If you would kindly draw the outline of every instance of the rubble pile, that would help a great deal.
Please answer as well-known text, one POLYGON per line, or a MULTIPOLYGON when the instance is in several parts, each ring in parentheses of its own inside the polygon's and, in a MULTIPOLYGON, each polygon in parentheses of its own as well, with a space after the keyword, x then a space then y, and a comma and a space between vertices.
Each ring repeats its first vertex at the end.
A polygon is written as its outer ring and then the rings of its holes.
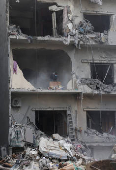
MULTIPOLYGON (((54 6, 52 6, 48 9, 53 11, 62 10, 63 10, 63 23, 62 30, 63 36, 57 34, 53 36, 55 37, 53 38, 61 38, 61 40, 65 45, 69 45, 71 41, 75 44, 74 45, 80 49, 80 45, 81 43, 84 44, 90 43, 90 41, 98 43, 107 43, 108 39, 108 33, 105 29, 104 32, 105 33, 95 32, 94 33, 94 28, 90 22, 91 21, 89 21, 85 19, 76 24, 75 23, 73 14, 70 8, 70 6, 60 7, 54 6)), ((27 38, 30 44, 35 38, 37 41, 37 37, 34 37, 23 34, 20 29, 19 26, 14 25, 10 25, 9 28, 9 35, 15 35, 17 39, 21 36, 27 38)), ((102 1, 100 0, 92 0, 90 1, 98 4, 102 4, 102 1)), ((43 41, 44 40, 48 40, 50 39, 50 35, 48 35, 44 37, 41 37, 43 41)), ((56 29, 57 31, 57 28, 56 29)))
POLYGON ((72 18, 72 19, 67 21, 67 24, 65 24, 67 28, 68 29, 64 29, 64 33, 63 42, 65 45, 69 45, 71 40, 75 40, 74 41, 75 46, 79 48, 80 50, 80 45, 81 43, 85 44, 90 43, 91 40, 97 43, 107 43, 108 39, 108 32, 104 30, 104 33, 94 32, 94 28, 90 22, 86 19, 85 19, 81 21, 76 25, 74 24, 73 17, 72 18))
POLYGON ((113 135, 108 133, 101 133, 93 129, 87 128, 88 129, 84 132, 85 134, 85 136, 90 138, 91 136, 94 140, 96 136, 97 137, 102 140, 106 142, 111 142, 109 141, 116 142, 116 136, 113 135))
POLYGON ((13 152, 13 149, 11 154, 1 159, 0 164, 0 169, 6 169, 15 170, 20 169, 31 170, 35 169, 36 170, 46 170, 44 169, 56 170, 60 169, 61 170, 85 170, 85 168, 86 164, 92 162, 93 160, 94 159, 86 156, 85 149, 82 153, 81 147, 84 149, 84 146, 81 145, 83 144, 76 143, 72 143, 68 136, 66 139, 58 134, 54 134, 50 136, 49 137, 39 130, 37 128, 31 121, 27 125, 23 125, 15 123, 14 122, 10 128, 10 130, 9 143, 11 148, 19 148, 23 148, 23 151, 13 152))
MULTIPOLYGON (((67 27, 67 29, 63 31, 67 31, 65 32, 64 33, 64 37, 65 35, 63 42, 65 43, 63 44, 69 45, 71 40, 72 40, 73 37, 75 46, 79 48, 80 50, 80 44, 82 43, 86 44, 90 42, 90 37, 88 37, 88 34, 94 34, 94 28, 90 22, 91 21, 89 21, 85 19, 81 21, 76 25, 74 25, 73 20, 69 20, 66 25, 67 27)), ((102 42, 101 38, 101 34, 99 33, 100 34, 95 34, 94 38, 91 38, 95 40, 94 41, 98 42, 102 42)))
POLYGON ((20 27, 15 25, 9 25, 8 30, 9 35, 15 35, 16 37, 17 39, 19 35, 23 35, 22 34, 20 27))
POLYGON ((17 39, 19 39, 19 36, 24 36, 22 37, 27 38, 29 43, 31 43, 33 39, 32 36, 29 36, 25 34, 23 34, 19 26, 13 25, 9 25, 8 30, 8 34, 9 36, 12 35, 16 36, 17 39))
POLYGON ((97 79, 86 78, 82 78, 80 81, 80 82, 82 85, 86 85, 93 90, 104 91, 102 92, 110 93, 116 91, 116 84, 107 85, 103 83, 97 79))

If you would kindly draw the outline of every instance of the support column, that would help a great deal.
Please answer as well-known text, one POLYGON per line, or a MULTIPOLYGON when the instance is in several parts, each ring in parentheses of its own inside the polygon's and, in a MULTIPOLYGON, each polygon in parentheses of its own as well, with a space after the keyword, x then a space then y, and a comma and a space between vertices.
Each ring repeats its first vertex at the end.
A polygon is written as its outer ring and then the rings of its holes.
POLYGON ((56 23, 56 12, 53 12, 52 15, 52 19, 53 31, 53 36, 56 37, 57 36, 56 23))

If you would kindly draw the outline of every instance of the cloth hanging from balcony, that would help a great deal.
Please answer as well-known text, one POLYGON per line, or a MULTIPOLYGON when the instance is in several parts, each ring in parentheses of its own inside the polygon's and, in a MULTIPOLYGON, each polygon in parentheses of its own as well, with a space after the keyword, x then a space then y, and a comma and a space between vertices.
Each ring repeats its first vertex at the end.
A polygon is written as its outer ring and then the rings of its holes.
POLYGON ((13 75, 14 73, 17 74, 17 62, 15 61, 13 61, 13 75))

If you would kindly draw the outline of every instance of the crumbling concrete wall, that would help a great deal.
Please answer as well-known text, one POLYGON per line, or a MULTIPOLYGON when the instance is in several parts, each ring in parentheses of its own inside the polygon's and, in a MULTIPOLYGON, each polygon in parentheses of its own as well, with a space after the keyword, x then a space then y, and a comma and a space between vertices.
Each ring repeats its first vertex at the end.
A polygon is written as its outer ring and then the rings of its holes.
MULTIPOLYGON (((82 45, 81 50, 72 46, 68 46, 62 45, 64 46, 58 45, 52 45, 43 44, 39 45, 39 48, 38 48, 37 44, 31 43, 33 44, 20 44, 14 45, 13 44, 12 49, 16 49, 18 46, 18 49, 42 49, 42 48, 52 50, 62 50, 67 53, 67 54, 70 58, 72 63, 72 72, 74 72, 76 76, 77 79, 86 78, 91 78, 91 73, 90 64, 91 62, 104 63, 113 63, 114 67, 114 83, 116 83, 116 76, 115 72, 116 68, 116 63, 115 56, 116 50, 112 47, 111 49, 108 45, 107 48, 105 46, 101 47, 102 46, 93 47, 95 46, 90 46, 88 45, 87 47, 83 46, 82 45)), ((83 86, 83 89, 81 88, 86 94, 86 92, 91 93, 92 91, 89 87, 85 86, 83 86)), ((72 79, 68 82, 70 83, 67 83, 68 89, 72 89, 72 79)), ((21 85, 20 88, 23 88, 21 85)), ((26 88, 25 86, 24 88, 26 88)))
MULTIPOLYGON (((70 76, 69 74, 68 77, 71 77, 71 71, 72 73, 73 71, 73 67, 74 63, 73 61, 75 49, 73 47, 69 47, 60 45, 52 45, 52 47, 49 43, 49 45, 47 44, 43 44, 39 45, 39 48, 37 44, 19 44, 15 45, 16 44, 12 45, 12 49, 31 49, 29 50, 33 49, 31 50, 37 49, 35 50, 43 49, 43 47, 46 51, 47 49, 53 51, 51 50, 55 51, 53 50, 59 50, 64 52, 64 55, 66 52, 67 57, 69 57, 70 62, 71 60, 70 66, 71 64, 70 74, 69 72, 70 76)), ((22 84, 22 80, 24 80, 24 77, 21 70, 19 71, 21 72, 19 72, 21 76, 18 76, 18 72, 17 70, 17 74, 11 74, 12 88, 32 89, 33 88, 31 84, 30 86, 30 83, 25 80, 27 82, 23 83, 22 84), (18 78, 18 81, 16 81, 16 78, 18 78), (25 87, 25 83, 27 83, 27 84, 25 87)), ((69 86, 68 84, 68 82, 67 84, 69 89, 72 89, 72 82, 69 86)), ((66 70, 62 68, 62 63, 61 65, 60 63, 59 68, 61 67, 62 69, 60 70, 64 71, 66 70)), ((13 68, 12 62, 12 58, 11 61, 11 68, 13 68)), ((12 51, 11 53, 11 59, 12 57, 12 51)), ((37 67, 37 65, 36 65, 33 67, 37 67)), ((65 75, 64 79, 66 79, 66 77, 65 75)), ((37 76, 34 78, 37 79, 37 76)), ((12 69, 11 72, 12 73, 13 73, 12 69)), ((71 79, 73 78, 70 78, 70 80, 71 79)), ((36 79, 35 81, 37 81, 36 79)), ((27 62, 28 64, 28 61, 27 62)), ((67 79, 68 80, 69 78, 67 79)), ((48 83, 49 85, 49 82, 48 83)))
MULTIPOLYGON (((75 24, 77 28, 79 23, 79 22, 83 20, 84 18, 84 14, 97 15, 109 15, 111 19, 110 26, 110 30, 107 32, 109 32, 108 41, 107 43, 111 45, 112 45, 116 44, 115 40, 116 34, 114 23, 115 23, 115 14, 116 16, 115 8, 116 2, 110 2, 110 3, 107 1, 104 2, 103 5, 100 6, 100 5, 93 3, 88 0, 88 1, 85 0, 81 2, 80 0, 76 1, 74 0, 68 1, 70 0, 65 1, 61 1, 61 0, 60 1, 54 0, 53 1, 49 0, 44 0, 42 1, 38 0, 38 2, 44 2, 51 3, 55 2, 56 3, 60 6, 64 6, 62 7, 68 6, 70 7, 71 13, 69 18, 71 18, 71 22, 73 23, 73 27, 76 27, 75 26, 75 24)), ((73 32, 74 30, 74 28, 73 28, 73 32)), ((94 41, 93 43, 95 43, 94 41)), ((99 26, 99 23, 98 24, 99 26)))
MULTIPOLYGON (((51 81, 50 77, 53 72, 57 72, 58 76, 58 77, 57 81, 61 82, 61 84, 64 88, 65 90, 67 87, 67 83, 71 80, 72 64, 72 63, 69 56, 68 57, 67 53, 62 50, 50 50, 44 48, 42 49, 36 49, 38 50, 32 49, 19 49, 13 50, 13 55, 15 62, 16 60, 18 64, 23 73, 24 76, 35 88, 40 89, 40 88, 44 90, 44 89, 48 89, 50 81, 51 81)), ((17 73, 18 75, 18 72, 17 73)))
POLYGON ((11 80, 10 84, 11 82, 10 87, 13 89, 21 89, 19 88, 25 89, 23 88, 30 89, 34 89, 34 86, 30 85, 32 84, 30 83, 24 78, 23 74, 18 65, 17 66, 17 73, 13 73, 13 59, 12 48, 10 51, 10 68, 11 76, 11 80))

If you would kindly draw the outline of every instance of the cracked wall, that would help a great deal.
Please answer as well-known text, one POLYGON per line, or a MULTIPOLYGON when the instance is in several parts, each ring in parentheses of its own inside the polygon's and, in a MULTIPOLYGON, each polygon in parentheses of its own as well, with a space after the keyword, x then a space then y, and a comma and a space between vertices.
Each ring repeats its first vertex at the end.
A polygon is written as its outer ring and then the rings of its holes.
POLYGON ((18 65, 17 66, 17 73, 13 73, 13 56, 12 51, 11 49, 10 58, 10 66, 11 78, 10 87, 13 89, 21 89, 19 88, 24 89, 34 89, 34 86, 30 83, 24 78, 23 73, 20 69, 18 65))

